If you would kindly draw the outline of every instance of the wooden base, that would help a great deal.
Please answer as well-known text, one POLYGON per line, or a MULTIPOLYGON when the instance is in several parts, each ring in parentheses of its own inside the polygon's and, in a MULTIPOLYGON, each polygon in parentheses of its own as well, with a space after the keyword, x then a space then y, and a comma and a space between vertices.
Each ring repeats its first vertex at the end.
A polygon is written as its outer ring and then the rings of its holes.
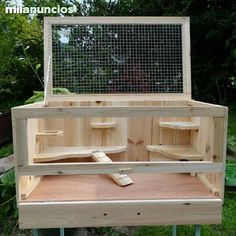
POLYGON ((217 224, 221 223, 221 219, 222 201, 219 197, 215 196, 201 183, 199 179, 188 174, 130 174, 135 183, 127 187, 123 187, 116 185, 110 177, 106 175, 76 175, 54 176, 45 176, 40 183, 30 195, 27 199, 19 203, 19 224, 20 228, 27 228, 90 227, 115 226, 157 225, 186 224, 217 224))
POLYGON ((48 202, 26 203, 19 203, 19 224, 20 228, 57 228, 62 227, 66 228, 79 227, 91 227, 114 226, 126 226, 149 225, 170 225, 174 224, 178 225, 187 224, 217 224, 221 223, 221 217, 222 201, 219 199, 187 199, 177 200, 174 199, 170 200, 163 200, 113 201, 83 201, 61 202, 48 202))
POLYGON ((193 177, 188 174, 131 174, 129 175, 135 183, 126 188, 116 185, 110 177, 106 175, 75 175, 53 176, 45 176, 42 180, 30 195, 24 202, 71 201, 85 201, 116 200, 136 200, 159 199, 200 199, 205 198, 212 199, 217 198, 202 184, 198 178, 193 177))

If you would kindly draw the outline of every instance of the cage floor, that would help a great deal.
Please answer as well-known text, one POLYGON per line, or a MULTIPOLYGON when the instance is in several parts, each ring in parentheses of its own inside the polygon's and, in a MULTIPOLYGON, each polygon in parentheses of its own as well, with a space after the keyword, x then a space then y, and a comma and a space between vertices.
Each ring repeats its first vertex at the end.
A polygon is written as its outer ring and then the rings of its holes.
POLYGON ((129 176, 134 180, 134 184, 124 187, 118 186, 109 176, 103 175, 75 175, 53 176, 45 176, 30 195, 24 202, 49 201, 67 201, 112 200, 140 200, 163 199, 182 199, 193 198, 198 199, 205 198, 217 198, 212 194, 210 193, 198 179, 187 174, 130 174, 129 176))

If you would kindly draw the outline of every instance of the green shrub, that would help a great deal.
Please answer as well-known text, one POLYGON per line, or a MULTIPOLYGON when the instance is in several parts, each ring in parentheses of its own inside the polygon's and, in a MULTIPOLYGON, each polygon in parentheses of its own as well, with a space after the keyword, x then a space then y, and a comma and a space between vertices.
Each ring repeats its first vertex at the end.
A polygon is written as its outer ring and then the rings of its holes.
POLYGON ((0 149, 0 158, 6 157, 12 154, 13 152, 13 144, 8 144, 6 145, 1 148, 0 149))
MULTIPOLYGON (((34 95, 25 101, 25 104, 29 104, 43 101, 44 99, 44 92, 42 91, 34 91, 33 93, 34 95)), ((68 89, 64 88, 54 88, 53 91, 54 94, 68 94, 71 92, 68 89)))

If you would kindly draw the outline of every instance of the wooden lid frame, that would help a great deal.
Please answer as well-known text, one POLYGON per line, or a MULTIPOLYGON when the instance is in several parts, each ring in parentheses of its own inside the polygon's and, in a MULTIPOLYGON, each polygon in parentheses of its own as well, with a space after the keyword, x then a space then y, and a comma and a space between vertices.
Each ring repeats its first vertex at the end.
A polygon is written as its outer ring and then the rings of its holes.
POLYGON ((176 99, 180 100, 184 99, 191 99, 191 74, 190 51, 190 32, 189 17, 44 17, 44 58, 45 96, 45 101, 51 101, 82 100, 105 100, 149 100, 172 99, 176 99), (121 93, 115 94, 62 94, 64 95, 53 94, 52 67, 51 59, 52 51, 52 25, 60 25, 63 24, 67 25, 86 24, 147 24, 181 24, 182 28, 182 54, 183 76, 183 93, 135 93, 125 94, 121 93))

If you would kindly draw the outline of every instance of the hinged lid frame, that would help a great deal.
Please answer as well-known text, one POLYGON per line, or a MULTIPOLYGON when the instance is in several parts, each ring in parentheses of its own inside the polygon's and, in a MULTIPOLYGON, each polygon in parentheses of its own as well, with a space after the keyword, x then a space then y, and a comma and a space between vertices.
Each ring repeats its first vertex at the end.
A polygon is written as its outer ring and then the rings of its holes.
POLYGON ((44 61, 45 99, 46 101, 73 100, 128 100, 145 100, 176 99, 191 99, 191 73, 190 50, 190 32, 189 17, 44 17, 44 61), (182 28, 182 49, 183 81, 183 93, 136 93, 92 94, 62 94, 64 95, 53 94, 52 67, 52 25, 77 25, 79 24, 86 24, 90 25, 109 24, 135 24, 145 25, 154 24, 181 24, 182 28))

